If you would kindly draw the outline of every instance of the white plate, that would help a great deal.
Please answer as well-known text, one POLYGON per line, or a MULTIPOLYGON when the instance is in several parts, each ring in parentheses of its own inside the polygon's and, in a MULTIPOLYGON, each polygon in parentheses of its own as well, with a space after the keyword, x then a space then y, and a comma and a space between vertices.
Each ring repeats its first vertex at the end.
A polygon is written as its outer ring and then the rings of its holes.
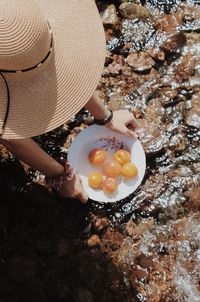
POLYGON ((68 151, 68 159, 75 169, 77 173, 81 177, 85 191, 86 191, 90 199, 101 202, 105 202, 105 203, 118 201, 126 197, 135 191, 140 184, 144 176, 146 167, 146 163, 145 154, 141 144, 137 139, 126 136, 113 131, 103 126, 93 125, 86 128, 79 133, 74 139, 68 151), (101 167, 95 167, 91 165, 88 159, 88 155, 91 150, 99 147, 104 148, 107 152, 109 160, 111 159, 115 151, 119 149, 125 149, 131 153, 131 162, 135 164, 138 170, 138 176, 131 180, 125 182, 122 178, 119 182, 118 189, 114 193, 110 194, 105 194, 102 190, 98 189, 94 189, 89 186, 87 178, 90 172, 101 171, 101 167))

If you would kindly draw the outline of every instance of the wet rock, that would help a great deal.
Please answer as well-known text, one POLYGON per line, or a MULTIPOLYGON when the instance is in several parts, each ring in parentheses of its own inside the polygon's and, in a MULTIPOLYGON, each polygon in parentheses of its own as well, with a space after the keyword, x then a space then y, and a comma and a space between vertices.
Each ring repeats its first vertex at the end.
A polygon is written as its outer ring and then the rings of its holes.
POLYGON ((87 245, 91 248, 96 247, 100 245, 100 239, 98 235, 94 234, 87 240, 87 245))
POLYGON ((92 224, 95 231, 95 232, 99 233, 106 230, 110 223, 108 219, 106 218, 99 218, 94 215, 93 214, 91 218, 92 220, 92 224))
POLYGON ((150 156, 154 156, 164 149, 169 141, 165 133, 163 125, 162 126, 159 122, 148 120, 142 120, 142 122, 140 127, 137 131, 138 134, 141 142, 145 151, 146 155, 150 156))
POLYGON ((133 267, 131 271, 133 275, 133 277, 135 277, 137 279, 142 279, 147 278, 149 274, 147 270, 148 269, 143 268, 138 265, 137 265, 133 267))
POLYGON ((115 75, 119 74, 122 70, 122 66, 124 65, 125 61, 123 57, 124 56, 114 54, 112 58, 113 61, 108 66, 106 70, 110 73, 110 74, 115 75))
POLYGON ((102 242, 106 247, 106 248, 110 249, 114 251, 120 248, 121 245, 124 239, 124 238, 123 234, 117 231, 111 230, 109 227, 105 233, 102 239, 104 241, 102 242))
MULTIPOLYGON (((115 35, 114 29, 110 27, 109 26, 106 30, 105 28, 105 34, 106 42, 110 41, 108 40, 116 39, 116 37, 114 37, 115 35)), ((109 51, 108 49, 107 51, 109 51)))
POLYGON ((127 61, 128 65, 132 67, 133 71, 141 73, 142 72, 146 72, 150 71, 150 70, 153 66, 154 65, 154 61, 147 53, 143 52, 138 52, 140 53, 132 53, 127 57, 127 61))
POLYGON ((157 21, 156 25, 156 29, 159 31, 169 32, 173 32, 177 29, 176 28, 182 25, 183 21, 182 15, 180 11, 178 11, 178 12, 167 15, 164 16, 157 21))
POLYGON ((171 87, 167 87, 163 89, 162 89, 160 93, 161 97, 161 101, 163 106, 165 107, 174 105, 176 103, 176 99, 174 98, 176 98, 178 94, 177 90, 171 88, 171 87))
POLYGON ((169 148, 172 150, 181 152, 182 151, 186 149, 188 143, 186 139, 183 134, 180 133, 175 135, 170 139, 169 144, 169 148))
POLYGON ((138 5, 134 3, 128 2, 123 2, 119 7, 120 12, 123 17, 126 18, 134 19, 138 18, 139 19, 144 19, 142 20, 149 18, 151 16, 149 11, 144 7, 140 5, 138 5))
POLYGON ((185 37, 184 33, 173 33, 169 35, 168 35, 167 39, 161 44, 160 48, 166 52, 167 53, 180 53, 181 48, 186 44, 186 35, 185 37))
POLYGON ((164 51, 163 51, 158 48, 151 48, 147 50, 147 52, 153 59, 157 61, 161 61, 161 62, 165 60, 165 55, 164 51))
POLYGON ((168 174, 169 179, 173 179, 175 177, 185 177, 187 175, 192 175, 192 171, 189 167, 185 166, 180 166, 179 168, 171 170, 168 174))
POLYGON ((122 68, 122 66, 116 62, 112 62, 112 63, 108 65, 107 70, 109 73, 113 75, 118 74, 121 72, 122 68))
POLYGON ((107 66, 111 63, 112 63, 113 60, 111 56, 111 51, 110 53, 107 49, 106 53, 105 62, 105 66, 107 66))
POLYGON ((133 235, 137 234, 137 224, 132 221, 129 221, 126 225, 125 229, 125 233, 129 236, 135 236, 133 235))
POLYGON ((194 207, 200 208, 200 184, 198 185, 193 188, 191 188, 191 190, 185 192, 185 196, 187 196, 190 200, 190 204, 191 208, 194 207))
POLYGON ((109 5, 105 11, 101 13, 101 16, 103 24, 110 25, 116 25, 116 24, 118 21, 118 19, 115 5, 114 4, 110 4, 112 5, 109 5))
POLYGON ((123 101, 123 97, 121 95, 117 94, 112 94, 109 99, 109 105, 110 109, 115 110, 117 110, 122 109, 123 101))
POLYGON ((177 65, 176 71, 175 78, 176 79, 182 82, 183 81, 187 80, 194 74, 196 62, 195 58, 189 53, 187 53, 182 57, 182 61, 181 63, 177 65))
POLYGON ((142 254, 137 258, 137 262, 141 265, 141 267, 149 269, 152 269, 154 267, 154 263, 152 257, 150 257, 142 254))
POLYGON ((154 224, 153 218, 152 220, 151 218, 140 222, 138 225, 133 222, 134 221, 129 221, 126 225, 125 229, 125 233, 129 236, 134 237, 143 234, 145 231, 150 229, 154 224))
POLYGON ((188 111, 185 117, 185 123, 186 125, 198 128, 200 128, 200 111, 197 111, 191 110, 189 111, 188 111))
POLYGON ((183 30, 186 32, 198 32, 200 28, 200 11, 198 7, 189 5, 183 7, 182 16, 183 14, 183 20, 184 22, 181 28, 183 30))
MULTIPOLYGON (((141 188, 142 191, 138 194, 132 200, 133 206, 133 210, 139 211, 139 212, 145 214, 143 215, 147 216, 157 211, 157 209, 151 202, 161 194, 164 190, 165 184, 164 180, 165 180, 163 175, 160 175, 161 173, 149 177, 149 178, 146 182, 141 188)), ((141 225, 143 232, 146 226, 141 225)))
POLYGON ((198 163, 194 163, 193 167, 194 173, 200 173, 200 162, 196 162, 198 163))

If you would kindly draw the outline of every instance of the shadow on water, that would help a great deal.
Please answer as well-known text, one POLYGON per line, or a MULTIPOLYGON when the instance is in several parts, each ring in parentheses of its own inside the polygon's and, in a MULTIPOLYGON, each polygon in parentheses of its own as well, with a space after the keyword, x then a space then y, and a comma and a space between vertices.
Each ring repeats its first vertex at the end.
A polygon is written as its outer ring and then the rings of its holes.
POLYGON ((122 274, 102 250, 98 244, 92 248, 88 246, 87 242, 92 233, 89 216, 89 207, 81 204, 76 200, 63 200, 48 191, 44 186, 31 182, 18 161, 12 159, 0 164, 0 172, 1 184, 0 189, 1 198, 0 207, 0 302, 17 302, 38 301, 59 302, 68 301, 72 302, 91 301, 114 301, 119 302, 123 301, 129 296, 133 298, 137 294, 133 288, 127 291, 122 274))

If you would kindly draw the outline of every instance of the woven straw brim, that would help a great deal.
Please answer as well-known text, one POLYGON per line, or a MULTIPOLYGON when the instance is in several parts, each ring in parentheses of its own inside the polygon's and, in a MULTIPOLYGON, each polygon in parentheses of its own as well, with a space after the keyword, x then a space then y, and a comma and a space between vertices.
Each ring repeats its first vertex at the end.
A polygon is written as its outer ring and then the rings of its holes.
MULTIPOLYGON (((9 86, 11 103, 8 119, 5 130, 3 134, 3 138, 22 138, 35 136, 49 131, 61 125, 69 119, 75 114, 85 105, 92 95, 95 90, 101 75, 103 69, 105 57, 105 36, 102 23, 96 6, 94 0, 36 0, 50 25, 53 33, 53 52, 42 66, 31 71, 23 73, 19 75, 13 74, 5 75, 9 86)), ((5 83, 0 78, 0 123, 2 124, 5 115, 7 95, 6 94, 5 83)))

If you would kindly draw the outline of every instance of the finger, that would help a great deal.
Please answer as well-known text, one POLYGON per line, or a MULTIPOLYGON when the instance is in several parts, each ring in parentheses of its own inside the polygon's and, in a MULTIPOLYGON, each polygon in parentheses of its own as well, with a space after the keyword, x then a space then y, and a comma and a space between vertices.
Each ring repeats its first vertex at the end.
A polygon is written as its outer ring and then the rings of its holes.
POLYGON ((121 125, 120 129, 119 127, 118 130, 119 132, 127 136, 131 136, 132 137, 137 138, 137 133, 136 135, 135 131, 132 130, 127 127, 129 126, 121 125))
POLYGON ((128 135, 137 139, 138 137, 138 135, 133 131, 129 129, 128 128, 127 135, 128 135))
POLYGON ((86 193, 84 192, 82 192, 80 193, 78 199, 79 197, 80 202, 84 204, 87 203, 88 199, 88 197, 86 193))
POLYGON ((82 180, 79 176, 79 181, 82 188, 82 190, 79 195, 79 199, 83 204, 87 203, 88 199, 88 196, 86 192, 84 191, 82 183, 82 180))

